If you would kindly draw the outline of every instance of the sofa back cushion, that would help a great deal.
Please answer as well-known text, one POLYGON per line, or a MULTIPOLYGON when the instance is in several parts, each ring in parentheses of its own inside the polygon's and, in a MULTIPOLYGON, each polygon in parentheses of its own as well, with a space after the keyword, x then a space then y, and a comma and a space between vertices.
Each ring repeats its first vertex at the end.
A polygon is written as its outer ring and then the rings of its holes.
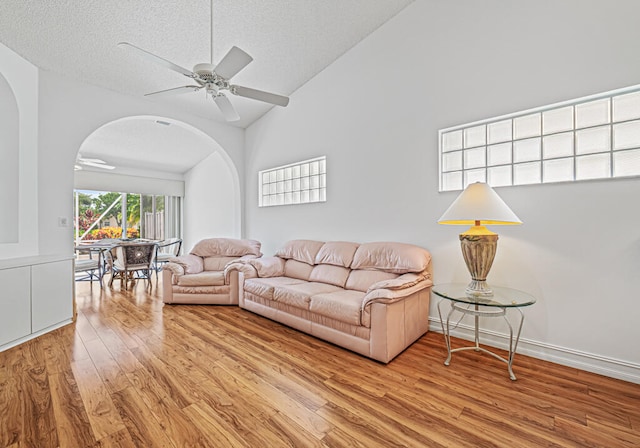
POLYGON ((308 281, 311 273, 313 269, 312 265, 292 259, 289 259, 285 261, 284 274, 287 277, 299 279, 308 281))
POLYGON ((324 244, 323 242, 310 240, 292 240, 287 243, 275 253, 275 256, 289 260, 291 259, 311 265, 315 264, 316 255, 324 244))
POLYGON ((257 257, 261 256, 261 243, 255 240, 224 238, 210 238, 199 241, 194 247, 190 253, 201 257, 220 256, 240 257, 246 255, 254 255, 257 257))
POLYGON ((354 256, 354 259, 351 265, 351 269, 357 269, 378 270, 398 274, 402 274, 411 272, 416 273, 420 273, 424 272, 428 269, 431 258, 430 253, 426 250, 420 247, 410 244, 390 242, 378 242, 374 243, 364 243, 359 246, 354 256))
POLYGON ((326 264, 345 267, 346 268, 350 267, 355 253, 359 245, 358 243, 346 242, 325 242, 318 252, 315 258, 315 264, 326 264))
POLYGON ((336 266, 328 264, 319 264, 314 266, 308 279, 313 282, 321 282, 337 286, 344 288, 351 269, 340 266, 336 266))
POLYGON ((204 258, 204 271, 221 271, 225 269, 226 264, 232 261, 237 259, 239 257, 229 256, 213 256, 204 258))
POLYGON ((382 281, 394 279, 398 277, 398 274, 375 270, 352 270, 349 275, 346 282, 345 287, 347 289, 366 292, 372 284, 382 281))

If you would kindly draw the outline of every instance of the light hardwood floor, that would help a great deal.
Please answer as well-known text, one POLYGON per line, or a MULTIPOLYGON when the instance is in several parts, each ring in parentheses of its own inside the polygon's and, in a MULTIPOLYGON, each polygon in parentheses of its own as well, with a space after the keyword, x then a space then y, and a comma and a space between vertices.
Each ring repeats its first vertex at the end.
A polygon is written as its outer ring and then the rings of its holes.
POLYGON ((450 367, 444 367, 445 347, 441 333, 429 332, 388 365, 380 364, 235 307, 177 305, 164 307, 155 284, 150 295, 142 283, 124 293, 116 281, 112 289, 81 283, 77 284, 77 322, 0 354, 0 447, 283 447, 553 447, 640 447, 640 386, 517 355, 514 368, 519 380, 510 382, 504 364, 479 352, 456 353, 450 367))

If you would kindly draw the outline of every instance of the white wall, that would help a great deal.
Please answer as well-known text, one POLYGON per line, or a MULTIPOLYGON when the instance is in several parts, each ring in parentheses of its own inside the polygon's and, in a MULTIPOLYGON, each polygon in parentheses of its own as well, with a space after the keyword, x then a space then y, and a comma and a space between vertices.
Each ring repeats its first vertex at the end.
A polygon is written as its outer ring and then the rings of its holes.
POLYGON ((241 201, 241 192, 236 186, 240 184, 238 178, 230 168, 222 153, 216 151, 185 175, 184 230, 183 252, 188 253, 198 241, 204 238, 218 237, 241 238, 241 211, 239 205, 241 201))
MULTIPOLYGON (((88 135, 101 126, 123 117, 157 115, 174 119, 190 125, 212 138, 212 150, 224 151, 226 155, 225 167, 235 172, 236 188, 240 192, 241 178, 236 172, 243 172, 243 155, 244 131, 224 124, 217 123, 176 110, 145 99, 128 96, 63 78, 50 72, 40 71, 40 112, 38 167, 38 190, 39 194, 38 225, 40 240, 39 249, 41 254, 67 253, 72 250, 73 232, 72 227, 58 227, 58 217, 66 217, 72 223, 73 205, 72 195, 74 175, 73 166, 78 150, 88 135)), ((234 217, 240 214, 241 205, 238 201, 233 212, 234 217)), ((241 225, 238 218, 236 225, 239 233, 241 225)))
MULTIPOLYGON (((18 147, 19 151, 17 177, 12 179, 12 187, 6 185, 2 188, 11 188, 10 192, 14 194, 16 198, 4 197, 2 213, 12 213, 15 219, 8 230, 11 234, 11 238, 5 239, 0 244, 0 259, 36 255, 38 251, 38 237, 37 224, 38 208, 37 185, 38 118, 37 110, 38 106, 38 91, 35 87, 38 82, 38 73, 37 68, 0 43, 0 73, 6 81, 10 88, 17 104, 18 117, 2 117, 3 113, 11 113, 12 108, 2 107, 0 114, 4 124, 10 126, 18 123, 18 147)), ((2 140, 2 152, 10 149, 4 145, 14 138, 13 137, 8 140, 2 140)))
MULTIPOLYGON (((437 133, 439 129, 640 83, 640 60, 637 56, 640 29, 637 25, 640 5, 637 1, 555 0, 509 2, 494 0, 418 0, 297 91, 286 109, 276 108, 247 130, 245 164, 246 236, 263 241, 263 252, 270 255, 286 240, 296 238, 363 241, 392 240, 414 243, 428 248, 433 254, 436 283, 467 281, 468 275, 460 252, 457 234, 465 229, 435 224, 458 193, 438 193, 437 133), (257 172, 263 169, 327 154, 327 203, 257 208, 257 172)), ((519 351, 640 383, 640 353, 632 341, 640 341, 640 306, 634 280, 640 261, 640 207, 636 207, 640 180, 633 179, 503 188, 496 190, 526 224, 493 228, 501 234, 497 257, 488 281, 532 292, 539 302, 525 311, 526 319, 519 351)), ((504 344, 504 329, 491 320, 483 328, 500 332, 493 343, 504 344)), ((431 317, 437 316, 433 303, 431 317)))

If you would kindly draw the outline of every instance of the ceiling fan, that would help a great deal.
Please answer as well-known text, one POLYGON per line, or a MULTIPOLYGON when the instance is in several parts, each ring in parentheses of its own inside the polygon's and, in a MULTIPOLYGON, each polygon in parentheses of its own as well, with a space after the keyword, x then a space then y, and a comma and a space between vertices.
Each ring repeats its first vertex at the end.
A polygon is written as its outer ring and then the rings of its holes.
POLYGON ((204 90, 214 101, 227 121, 232 122, 240 119, 232 103, 222 91, 228 91, 232 94, 284 107, 288 105, 289 97, 241 86, 230 84, 230 79, 250 63, 253 59, 250 55, 234 45, 216 66, 213 62, 213 0, 211 0, 211 63, 202 63, 195 65, 191 71, 139 47, 127 42, 119 42, 118 46, 129 48, 151 61, 192 79, 194 84, 172 88, 146 94, 145 96, 167 96, 204 90))
POLYGON ((116 167, 108 164, 103 160, 94 158, 88 158, 78 157, 74 166, 74 170, 82 170, 84 166, 88 166, 96 168, 111 170, 116 167))

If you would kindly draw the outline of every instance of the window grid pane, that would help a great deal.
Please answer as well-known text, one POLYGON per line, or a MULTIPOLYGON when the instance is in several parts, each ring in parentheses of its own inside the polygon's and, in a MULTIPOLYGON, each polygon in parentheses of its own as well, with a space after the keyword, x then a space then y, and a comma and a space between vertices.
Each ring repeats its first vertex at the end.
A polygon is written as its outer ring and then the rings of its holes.
POLYGON ((640 85, 545 107, 441 130, 439 142, 440 164, 440 191, 452 191, 464 189, 470 182, 485 181, 494 186, 507 186, 540 183, 564 182, 619 177, 640 176, 640 85))
POLYGON ((258 172, 259 188, 259 207, 297 204, 315 202, 326 202, 326 156, 317 158, 258 172))

